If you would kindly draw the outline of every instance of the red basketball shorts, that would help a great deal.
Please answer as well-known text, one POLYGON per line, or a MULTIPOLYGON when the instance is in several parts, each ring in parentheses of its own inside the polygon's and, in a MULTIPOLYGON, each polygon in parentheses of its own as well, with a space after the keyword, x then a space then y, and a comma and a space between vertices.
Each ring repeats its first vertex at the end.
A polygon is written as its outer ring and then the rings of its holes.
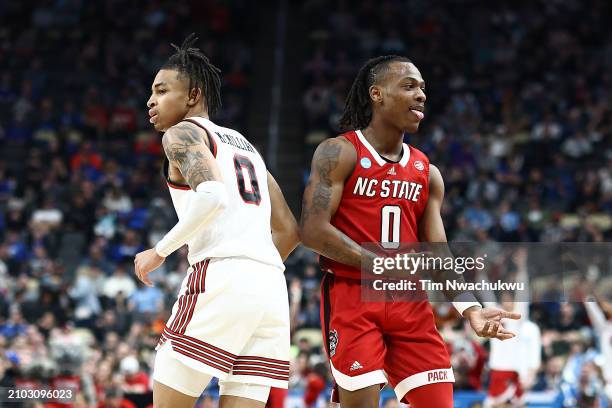
POLYGON ((408 302, 362 302, 360 281, 336 276, 327 273, 322 281, 321 312, 322 329, 333 376, 337 385, 348 391, 353 391, 373 385, 391 383, 399 400, 406 402, 405 395, 415 388, 430 384, 454 382, 454 377, 446 347, 434 323, 433 311, 428 301, 408 302))

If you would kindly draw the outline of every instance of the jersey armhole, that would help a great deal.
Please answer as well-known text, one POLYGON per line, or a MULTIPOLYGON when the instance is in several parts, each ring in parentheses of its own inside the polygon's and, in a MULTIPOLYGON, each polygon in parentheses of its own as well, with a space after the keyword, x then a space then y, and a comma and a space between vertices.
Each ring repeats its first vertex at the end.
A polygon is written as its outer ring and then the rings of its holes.
POLYGON ((162 175, 168 186, 175 189, 184 190, 191 190, 191 186, 184 184, 176 183, 171 180, 169 176, 169 162, 167 158, 165 158, 164 161, 162 171, 162 175))

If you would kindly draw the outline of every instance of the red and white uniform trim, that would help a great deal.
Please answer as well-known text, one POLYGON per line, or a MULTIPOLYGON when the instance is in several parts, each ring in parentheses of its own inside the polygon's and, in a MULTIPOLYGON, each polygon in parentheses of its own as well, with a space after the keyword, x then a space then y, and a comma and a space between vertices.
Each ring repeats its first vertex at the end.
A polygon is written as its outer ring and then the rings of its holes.
POLYGON ((227 373, 229 373, 236 358, 233 354, 219 348, 197 339, 174 332, 166 327, 161 337, 164 341, 171 340, 172 349, 188 357, 206 364, 227 373))
POLYGON ((204 260, 190 267, 173 308, 173 313, 161 334, 157 352, 169 353, 173 359, 194 370, 217 377, 222 381, 264 385, 287 389, 289 373, 289 313, 286 282, 281 269, 245 258, 213 258, 204 260))
POLYGON ((289 376, 289 361, 278 360, 254 356, 239 356, 236 360, 233 367, 232 372, 233 375, 251 375, 265 377, 280 380, 288 380, 289 376))

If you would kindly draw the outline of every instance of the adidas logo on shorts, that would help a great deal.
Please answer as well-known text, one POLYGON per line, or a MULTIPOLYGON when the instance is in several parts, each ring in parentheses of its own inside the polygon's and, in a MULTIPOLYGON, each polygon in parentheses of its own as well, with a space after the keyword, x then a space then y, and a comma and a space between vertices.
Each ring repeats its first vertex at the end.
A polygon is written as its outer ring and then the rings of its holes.
POLYGON ((352 365, 350 369, 350 371, 353 371, 358 369, 362 369, 364 367, 357 361, 355 361, 352 365))

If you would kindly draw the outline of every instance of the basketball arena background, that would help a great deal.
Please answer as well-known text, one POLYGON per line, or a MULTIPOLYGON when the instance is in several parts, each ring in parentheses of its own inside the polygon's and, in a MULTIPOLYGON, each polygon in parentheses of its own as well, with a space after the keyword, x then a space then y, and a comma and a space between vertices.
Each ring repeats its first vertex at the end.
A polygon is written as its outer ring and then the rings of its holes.
MULTIPOLYGON (((199 46, 223 72, 223 109, 212 120, 240 130, 260 149, 297 217, 313 150, 319 142, 338 133, 337 123, 349 87, 359 67, 369 58, 381 54, 403 54, 417 63, 427 83, 428 115, 417 135, 407 135, 407 140, 428 154, 444 175, 446 194, 443 216, 450 240, 485 242, 608 242, 612 234, 612 7, 609 1, 550 0, 481 2, 468 0, 232 1, 8 0, 0 3, 0 387, 74 384, 80 389, 74 407, 146 406, 150 404, 153 351, 187 266, 185 248, 175 253, 154 275, 155 287, 143 287, 133 276, 133 256, 156 242, 176 221, 161 169, 160 137, 148 123, 146 103, 155 73, 171 52, 170 42, 180 43, 191 31, 199 34, 199 46)), ((533 302, 530 317, 541 329, 541 366, 527 388, 528 407, 606 407, 604 367, 612 364, 610 354, 602 353, 601 332, 594 327, 581 303, 533 302)), ((289 392, 272 404, 289 407, 324 405, 331 382, 321 345, 318 290, 321 275, 314 252, 299 247, 287 262, 286 276, 290 292, 293 346, 289 392)), ((438 325, 453 356, 456 407, 480 407, 488 386, 488 342, 478 338, 442 304, 438 308, 438 325)), ((207 407, 216 405, 218 389, 213 382, 198 404, 207 407)), ((383 391, 380 403, 389 408, 397 404, 390 390, 383 391)), ((601 302, 611 331, 612 303, 601 302)))

